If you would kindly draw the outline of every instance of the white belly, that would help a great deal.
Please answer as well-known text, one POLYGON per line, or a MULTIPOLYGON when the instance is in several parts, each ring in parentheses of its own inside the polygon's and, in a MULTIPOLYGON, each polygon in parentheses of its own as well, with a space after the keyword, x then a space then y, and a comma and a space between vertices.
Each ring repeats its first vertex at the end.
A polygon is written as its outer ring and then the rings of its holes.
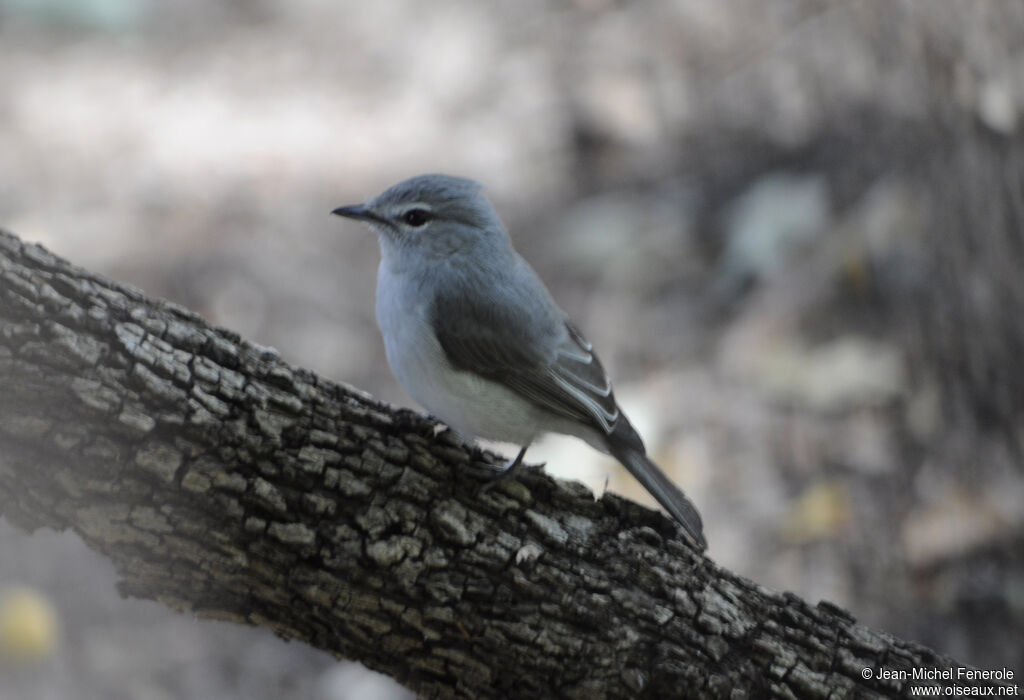
POLYGON ((431 413, 465 438, 477 437, 525 445, 530 443, 542 430, 544 420, 538 409, 509 389, 471 373, 456 370, 450 365, 427 320, 427 301, 406 280, 391 274, 386 265, 382 262, 378 278, 376 317, 383 336, 389 364, 398 381, 411 396, 431 413))

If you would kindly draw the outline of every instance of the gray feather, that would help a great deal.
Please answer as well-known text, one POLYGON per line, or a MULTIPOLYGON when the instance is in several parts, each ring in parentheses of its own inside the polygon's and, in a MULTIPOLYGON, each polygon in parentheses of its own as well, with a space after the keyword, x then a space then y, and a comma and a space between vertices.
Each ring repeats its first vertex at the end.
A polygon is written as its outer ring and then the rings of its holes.
MULTIPOLYGON (((478 293, 466 293, 461 284, 448 285, 434 295, 429 316, 436 336, 453 368, 474 373, 513 389, 532 403, 554 414, 591 425, 605 435, 612 434, 620 415, 608 377, 589 343, 557 307, 528 265, 519 258, 516 273, 534 280, 507 280, 500 287, 505 293, 497 297, 485 297, 478 293)), ((471 275, 463 283, 473 284, 471 275)))
POLYGON ((702 551, 708 547, 703 532, 703 523, 698 511, 692 502, 645 454, 642 449, 638 450, 634 447, 612 444, 612 453, 646 489, 683 527, 694 542, 702 551))

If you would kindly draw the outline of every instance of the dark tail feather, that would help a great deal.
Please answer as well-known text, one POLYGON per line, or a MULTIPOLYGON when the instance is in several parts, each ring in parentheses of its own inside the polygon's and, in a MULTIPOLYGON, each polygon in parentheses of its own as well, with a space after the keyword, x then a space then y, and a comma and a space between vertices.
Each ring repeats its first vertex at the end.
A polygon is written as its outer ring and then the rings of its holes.
POLYGON ((630 446, 611 447, 612 453, 665 509, 680 523, 697 546, 703 551, 708 547, 703 532, 702 519, 693 503, 642 451, 630 446))

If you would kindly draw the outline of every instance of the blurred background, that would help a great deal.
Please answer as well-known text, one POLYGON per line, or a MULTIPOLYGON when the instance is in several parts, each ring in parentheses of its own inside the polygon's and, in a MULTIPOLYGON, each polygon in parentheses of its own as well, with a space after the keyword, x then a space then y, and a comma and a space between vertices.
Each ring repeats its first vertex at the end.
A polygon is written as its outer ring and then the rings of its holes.
MULTIPOLYGON (((371 233, 328 214, 337 205, 357 202, 410 175, 437 170, 483 181, 519 248, 597 347, 653 456, 701 507, 714 560, 766 586, 846 606, 859 620, 984 668, 1024 668, 1024 5, 1012 0, 522 0, 516 3, 214 0, 0 0, 0 225, 85 267, 184 305, 303 366, 398 404, 412 403, 390 376, 372 312, 378 247, 371 233)), ((19 533, 0 519, 0 698, 313 698, 319 700, 408 697, 387 680, 260 630, 185 618, 150 602, 119 599, 112 567, 69 533, 19 533)), ((617 464, 568 439, 555 439, 530 452, 553 473, 650 501, 617 464)))

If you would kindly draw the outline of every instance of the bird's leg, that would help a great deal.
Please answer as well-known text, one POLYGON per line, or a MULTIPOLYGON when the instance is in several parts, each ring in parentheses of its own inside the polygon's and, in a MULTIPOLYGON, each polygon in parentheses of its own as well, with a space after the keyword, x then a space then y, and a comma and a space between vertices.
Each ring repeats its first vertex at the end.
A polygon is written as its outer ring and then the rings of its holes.
POLYGON ((497 484, 511 478, 517 473, 523 462, 524 456, 530 444, 527 444, 522 447, 515 458, 507 463, 503 468, 492 476, 490 481, 482 486, 478 492, 478 496, 484 494, 497 484))
POLYGON ((506 465, 502 471, 502 477, 512 477, 522 464, 526 452, 530 444, 527 444, 522 447, 515 458, 508 463, 506 465))

